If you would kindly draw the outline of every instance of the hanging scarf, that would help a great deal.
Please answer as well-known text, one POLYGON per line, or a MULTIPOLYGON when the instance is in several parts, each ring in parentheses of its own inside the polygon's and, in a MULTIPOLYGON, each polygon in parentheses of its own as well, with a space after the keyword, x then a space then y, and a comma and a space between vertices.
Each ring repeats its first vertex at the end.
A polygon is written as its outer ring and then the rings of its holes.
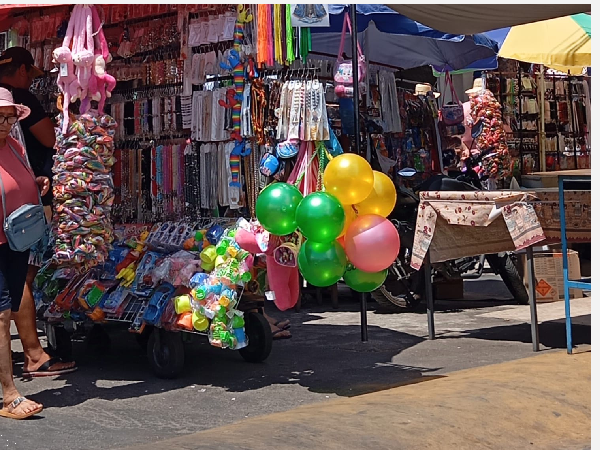
POLYGON ((274 66, 274 56, 273 33, 273 5, 266 5, 267 17, 267 65, 271 67, 274 66))
POLYGON ((286 18, 286 58, 288 63, 292 63, 295 59, 294 54, 295 56, 294 45, 294 30, 292 26, 291 17, 291 5, 287 3, 285 12, 286 18))
POLYGON ((281 17, 281 4, 274 4, 273 23, 273 34, 275 50, 275 61, 278 63, 283 65, 282 45, 281 34, 282 36, 281 17))
POLYGON ((257 27, 258 31, 257 52, 257 64, 261 66, 266 64, 268 60, 268 22, 267 11, 270 5, 258 4, 258 12, 257 27))
POLYGON ((312 44, 311 33, 310 28, 302 27, 300 34, 300 56, 304 64, 306 64, 306 59, 308 54, 312 48, 312 44))

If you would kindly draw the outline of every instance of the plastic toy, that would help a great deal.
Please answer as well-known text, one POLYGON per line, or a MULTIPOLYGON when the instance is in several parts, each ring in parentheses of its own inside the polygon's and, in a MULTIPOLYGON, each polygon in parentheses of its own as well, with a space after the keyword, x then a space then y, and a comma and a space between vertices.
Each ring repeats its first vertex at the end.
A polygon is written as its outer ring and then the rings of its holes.
POLYGON ((148 305, 143 315, 143 320, 150 325, 159 325, 161 316, 168 302, 172 297, 176 287, 168 283, 163 283, 155 289, 152 294, 148 305))
POLYGON ((173 301, 176 313, 179 315, 188 312, 192 312, 191 299, 189 295, 181 295, 173 298, 173 301))

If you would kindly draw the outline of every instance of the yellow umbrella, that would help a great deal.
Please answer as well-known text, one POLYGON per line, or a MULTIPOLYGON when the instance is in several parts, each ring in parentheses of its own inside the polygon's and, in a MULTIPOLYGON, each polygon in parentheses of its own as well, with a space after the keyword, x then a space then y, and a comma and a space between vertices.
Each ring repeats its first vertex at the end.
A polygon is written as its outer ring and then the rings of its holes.
POLYGON ((553 69, 565 72, 569 70, 573 73, 581 73, 584 67, 591 67, 591 15, 585 14, 576 14, 559 18, 512 27, 509 32, 502 46, 498 55, 500 57, 538 64, 542 64, 553 69))

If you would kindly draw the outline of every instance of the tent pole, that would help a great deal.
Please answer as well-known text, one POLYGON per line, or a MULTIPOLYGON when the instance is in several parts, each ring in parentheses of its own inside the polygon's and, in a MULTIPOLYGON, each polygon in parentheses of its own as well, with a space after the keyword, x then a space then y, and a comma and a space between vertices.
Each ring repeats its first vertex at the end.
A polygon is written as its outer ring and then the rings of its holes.
MULTIPOLYGON (((359 103, 360 99, 358 73, 357 31, 356 4, 352 4, 351 7, 352 41, 352 55, 353 83, 354 126, 355 136, 355 150, 357 154, 359 154, 360 146, 360 120, 359 103)), ((361 293, 361 340, 364 342, 368 340, 367 329, 367 293, 361 293)))
POLYGON ((545 121, 545 84, 544 65, 540 65, 538 87, 539 109, 539 145, 538 147, 540 160, 538 169, 542 172, 546 172, 546 144, 545 121))

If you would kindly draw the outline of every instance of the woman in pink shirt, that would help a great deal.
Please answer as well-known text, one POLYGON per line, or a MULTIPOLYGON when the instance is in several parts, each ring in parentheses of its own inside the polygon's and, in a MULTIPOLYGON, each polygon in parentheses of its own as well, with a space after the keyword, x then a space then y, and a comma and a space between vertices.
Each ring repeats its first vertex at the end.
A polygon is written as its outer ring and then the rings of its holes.
MULTIPOLYGON (((3 225, 0 229, 0 381, 3 393, 3 406, 0 410, 0 416, 16 419, 27 418, 42 411, 42 405, 22 397, 17 390, 13 380, 10 326, 11 312, 18 311, 24 288, 28 268, 29 250, 22 252, 13 251, 7 243, 3 225)), ((45 195, 49 188, 49 179, 45 177, 35 177, 31 169, 26 163, 25 149, 9 135, 13 126, 16 122, 25 118, 30 114, 30 109, 26 106, 14 103, 11 93, 6 89, 0 87, 0 172, 4 193, 6 215, 9 215, 23 205, 39 203, 40 194, 45 195)), ((0 223, 4 224, 5 219, 2 206, 0 203, 0 223)))

